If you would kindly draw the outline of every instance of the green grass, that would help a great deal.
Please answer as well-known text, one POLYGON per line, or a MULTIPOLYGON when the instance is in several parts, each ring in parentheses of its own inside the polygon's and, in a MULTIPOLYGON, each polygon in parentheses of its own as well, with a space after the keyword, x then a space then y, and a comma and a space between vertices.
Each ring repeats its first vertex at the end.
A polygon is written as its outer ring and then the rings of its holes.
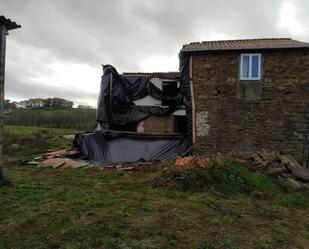
POLYGON ((222 193, 225 196, 230 196, 234 194, 241 193, 249 193, 254 191, 258 191, 267 194, 272 193, 275 189, 273 182, 270 178, 261 172, 256 172, 250 171, 247 167, 236 162, 231 162, 221 163, 215 161, 214 165, 210 168, 208 173, 209 175, 208 179, 214 184, 218 191, 222 193))
POLYGON ((72 139, 68 139, 61 136, 66 135, 73 135, 81 131, 73 129, 67 129, 45 128, 40 127, 18 126, 13 126, 9 125, 4 127, 4 137, 5 135, 4 143, 4 155, 5 163, 16 162, 18 161, 31 159, 37 155, 45 152, 49 150, 53 150, 57 149, 68 148, 72 146, 72 139))
POLYGON ((198 247, 197 245, 196 249, 215 249, 214 245, 212 243, 205 241, 207 242, 202 242, 198 247))
POLYGON ((92 130, 96 124, 95 120, 96 110, 94 109, 77 109, 73 108, 71 109, 64 109, 60 110, 52 109, 47 109, 27 110, 23 109, 15 110, 11 113, 4 116, 4 123, 8 125, 33 126, 47 127, 56 128, 74 128, 82 130, 92 130))
POLYGON ((230 161, 224 161, 214 160, 211 164, 204 167, 205 168, 196 167, 194 163, 184 168, 170 166, 168 170, 165 170, 157 177, 159 184, 165 185, 169 185, 170 187, 185 191, 208 191, 213 189, 225 197, 229 197, 236 194, 247 194, 260 193, 264 195, 271 195, 278 190, 272 179, 261 172, 256 172, 249 170, 246 166, 236 162, 230 161))
MULTIPOLYGON (((223 189, 235 189, 234 184, 239 185, 236 175, 247 179, 251 188, 262 193, 257 195, 239 191, 225 196, 216 188, 212 189, 213 183, 209 183, 200 191, 180 191, 175 188, 153 186, 153 180, 161 174, 157 172, 126 172, 108 172, 96 167, 71 170, 65 169, 43 169, 20 165, 6 159, 6 166, 11 183, 0 188, 0 249, 29 248, 35 249, 54 248, 144 248, 161 249, 174 248, 185 249, 189 248, 198 249, 275 248, 308 248, 309 207, 303 204, 308 201, 308 193, 291 192, 287 193, 276 187, 276 183, 262 175, 247 175, 246 171, 238 165, 232 165, 229 173, 233 172, 232 187, 225 180, 223 189)), ((31 140, 28 147, 22 146, 23 134, 10 138, 22 145, 10 156, 16 159, 40 152, 43 148, 36 148, 35 142, 31 140)), ((52 148, 57 143, 61 144, 63 139, 59 138, 47 147, 52 148)), ((219 167, 218 174, 213 174, 214 178, 222 173, 223 169, 219 167)), ((171 166, 171 161, 160 166, 171 166)))
POLYGON ((279 197, 277 200, 277 204, 284 207, 293 208, 306 208, 308 207, 309 199, 299 194, 295 193, 290 193, 279 197))
POLYGON ((42 169, 11 165, 7 167, 12 184, 0 188, 0 248, 37 248, 204 248, 208 249, 217 248, 260 248, 264 245, 273 248, 291 245, 301 247, 307 240, 308 233, 297 231, 305 231, 309 224, 307 216, 309 209, 305 208, 299 209, 287 208, 274 212, 271 208, 277 200, 249 197, 244 195, 240 195, 229 198, 223 198, 215 193, 183 192, 161 188, 153 188, 148 181, 153 177, 153 173, 128 173, 124 174, 108 173, 96 168, 73 170, 62 170, 42 169))
POLYGON ((32 133, 44 131, 60 135, 71 134, 75 134, 81 131, 74 129, 69 129, 51 128, 39 127, 27 126, 9 125, 5 125, 4 128, 4 133, 10 135, 29 135, 32 133))

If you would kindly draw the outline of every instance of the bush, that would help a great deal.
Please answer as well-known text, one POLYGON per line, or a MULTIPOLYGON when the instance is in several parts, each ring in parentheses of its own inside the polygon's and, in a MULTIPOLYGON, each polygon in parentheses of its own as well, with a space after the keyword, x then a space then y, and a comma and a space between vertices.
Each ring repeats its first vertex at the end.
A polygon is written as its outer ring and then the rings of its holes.
POLYGON ((221 193, 225 196, 228 196, 239 193, 250 193, 253 191, 270 192, 274 189, 274 185, 271 179, 263 173, 250 171, 247 167, 241 164, 236 162, 230 161, 223 163, 215 161, 208 173, 208 180, 214 185, 215 189, 221 193))

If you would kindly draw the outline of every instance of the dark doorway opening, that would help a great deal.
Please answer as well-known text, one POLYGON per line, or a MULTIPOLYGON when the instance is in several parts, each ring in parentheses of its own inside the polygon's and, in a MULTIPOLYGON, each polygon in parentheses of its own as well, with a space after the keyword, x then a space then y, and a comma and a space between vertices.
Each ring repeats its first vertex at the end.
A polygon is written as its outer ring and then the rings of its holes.
POLYGON ((168 80, 170 81, 163 81, 162 84, 162 105, 164 106, 168 106, 173 105, 174 101, 173 102, 173 97, 176 97, 178 93, 177 85, 177 81, 173 80, 168 80))

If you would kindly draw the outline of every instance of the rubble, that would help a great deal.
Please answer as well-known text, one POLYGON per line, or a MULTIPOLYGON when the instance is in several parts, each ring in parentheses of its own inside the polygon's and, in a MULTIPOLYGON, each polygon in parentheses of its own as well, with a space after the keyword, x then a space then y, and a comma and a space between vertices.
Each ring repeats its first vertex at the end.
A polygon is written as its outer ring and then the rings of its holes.
POLYGON ((32 165, 39 165, 40 163, 40 162, 33 160, 31 161, 27 161, 27 164, 32 165))
POLYGON ((84 160, 77 159, 73 159, 74 157, 78 157, 80 154, 79 149, 78 151, 75 147, 70 149, 65 149, 56 151, 52 151, 36 157, 30 160, 26 160, 21 163, 24 165, 34 165, 41 168, 55 168, 53 169, 62 168, 68 168, 72 169, 85 167, 91 165, 90 163, 84 160))
MULTIPOLYGON (((302 186, 307 183, 309 186, 309 170, 301 166, 297 161, 297 160, 290 155, 262 150, 263 151, 251 152, 234 152, 224 155, 217 155, 217 157, 211 158, 204 156, 190 156, 177 158, 173 166, 176 169, 181 170, 190 167, 203 169, 208 167, 213 159, 232 160, 247 165, 250 169, 263 171, 266 175, 279 178, 286 178, 290 184, 297 188, 297 187, 302 186)), ((80 155, 79 149, 74 148, 66 149, 56 151, 52 151, 23 162, 24 165, 33 165, 44 168, 49 167, 56 169, 57 168, 68 168, 72 169, 92 166, 89 161, 77 159, 80 155)), ((104 168, 108 170, 131 171, 152 171, 157 168, 160 161, 155 162, 146 162, 124 163, 114 163, 104 164, 104 168)))
POLYGON ((51 167, 56 168, 61 167, 64 163, 65 165, 65 159, 61 158, 51 158, 47 159, 43 161, 38 164, 38 167, 51 167))
POLYGON ((187 156, 185 157, 181 157, 177 159, 176 158, 175 164, 174 166, 179 169, 185 168, 189 166, 192 166, 198 168, 206 168, 208 165, 211 159, 204 156, 187 156))
POLYGON ((10 151, 11 150, 15 150, 19 149, 20 145, 15 143, 14 143, 10 145, 9 146, 10 151))
POLYGON ((107 170, 111 170, 124 171, 128 172, 129 171, 150 172, 152 172, 158 170, 159 164, 162 162, 158 161, 153 161, 151 162, 147 162, 121 163, 113 163, 105 164, 104 167, 107 170))
MULTIPOLYGON (((206 168, 211 165, 211 162, 215 160, 228 161, 235 161, 247 166, 250 169, 255 171, 259 170, 264 172, 267 175, 276 178, 280 178, 285 179, 293 188, 297 188, 304 187, 308 188, 309 184, 309 169, 302 167, 297 161, 297 160, 290 155, 269 151, 261 150, 263 151, 251 152, 233 152, 225 155, 221 154, 216 155, 212 158, 208 158, 204 156, 189 156, 176 159, 175 164, 171 166, 175 172, 181 172, 187 168, 204 170, 202 169, 206 168)), ((168 168, 165 170, 169 170, 168 168)))
MULTIPOLYGON (((22 165, 27 165, 36 166, 40 168, 50 168, 59 169, 57 168, 66 169, 73 169, 94 166, 88 161, 79 159, 80 155, 79 149, 73 148, 69 149, 64 149, 55 151, 51 151, 42 155, 34 157, 33 159, 21 161, 22 165)), ((153 171, 156 169, 157 165, 161 161, 154 161, 150 162, 146 162, 124 163, 113 163, 101 165, 96 164, 106 170, 114 170, 126 172, 129 171, 153 171)))
POLYGON ((86 161, 82 160, 78 160, 66 159, 64 164, 63 167, 64 168, 70 168, 72 169, 85 167, 89 165, 90 164, 86 161))
POLYGON ((181 157, 176 159, 175 165, 180 167, 184 167, 184 166, 188 165, 189 162, 193 160, 194 157, 192 156, 189 156, 185 157, 181 157))
POLYGON ((309 182, 309 170, 301 166, 297 161, 297 160, 290 155, 286 155, 281 153, 271 152, 263 150, 258 152, 252 153, 248 152, 232 153, 231 156, 233 160, 238 161, 242 163, 248 164, 249 167, 255 170, 262 170, 268 175, 276 177, 291 177, 298 181, 305 182, 309 182))
POLYGON ((73 140, 75 137, 75 135, 62 135, 62 138, 68 139, 69 140, 73 140))
POLYGON ((81 153, 80 152, 78 149, 74 148, 70 149, 65 149, 57 151, 53 151, 45 154, 43 155, 49 157, 47 158, 62 157, 70 157, 77 156, 81 153))

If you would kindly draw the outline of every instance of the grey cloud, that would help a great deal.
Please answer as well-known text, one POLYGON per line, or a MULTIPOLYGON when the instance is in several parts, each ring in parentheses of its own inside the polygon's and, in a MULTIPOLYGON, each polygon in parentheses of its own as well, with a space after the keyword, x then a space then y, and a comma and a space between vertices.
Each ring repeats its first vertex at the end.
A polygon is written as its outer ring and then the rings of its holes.
POLYGON ((114 61, 115 57, 121 56, 124 60, 116 62, 122 67, 133 65, 138 66, 135 60, 128 60, 124 58, 133 58, 140 59, 145 56, 155 53, 171 55, 175 50, 175 46, 179 49, 182 43, 198 39, 198 29, 207 30, 215 30, 220 33, 229 34, 234 37, 250 37, 273 36, 279 35, 275 28, 277 13, 283 1, 275 0, 248 1, 240 0, 229 1, 225 0, 210 1, 194 0, 189 1, 177 0, 150 0, 146 1, 124 0, 88 1, 82 0, 68 1, 9 1, 4 1, 9 13, 12 12, 23 25, 23 31, 17 34, 17 38, 23 43, 48 49, 62 59, 82 61, 87 61, 92 64, 108 60, 114 61))
POLYGON ((75 104, 84 103, 86 102, 83 100, 96 100, 98 96, 98 93, 93 93, 81 90, 77 88, 67 87, 50 86, 42 84, 37 84, 29 83, 26 79, 18 78, 20 79, 13 78, 12 80, 11 76, 7 76, 7 81, 14 81, 14 84, 5 84, 6 97, 9 99, 13 97, 20 99, 27 99, 36 97, 37 98, 42 98, 55 97, 55 96, 69 100, 74 101, 75 104))

